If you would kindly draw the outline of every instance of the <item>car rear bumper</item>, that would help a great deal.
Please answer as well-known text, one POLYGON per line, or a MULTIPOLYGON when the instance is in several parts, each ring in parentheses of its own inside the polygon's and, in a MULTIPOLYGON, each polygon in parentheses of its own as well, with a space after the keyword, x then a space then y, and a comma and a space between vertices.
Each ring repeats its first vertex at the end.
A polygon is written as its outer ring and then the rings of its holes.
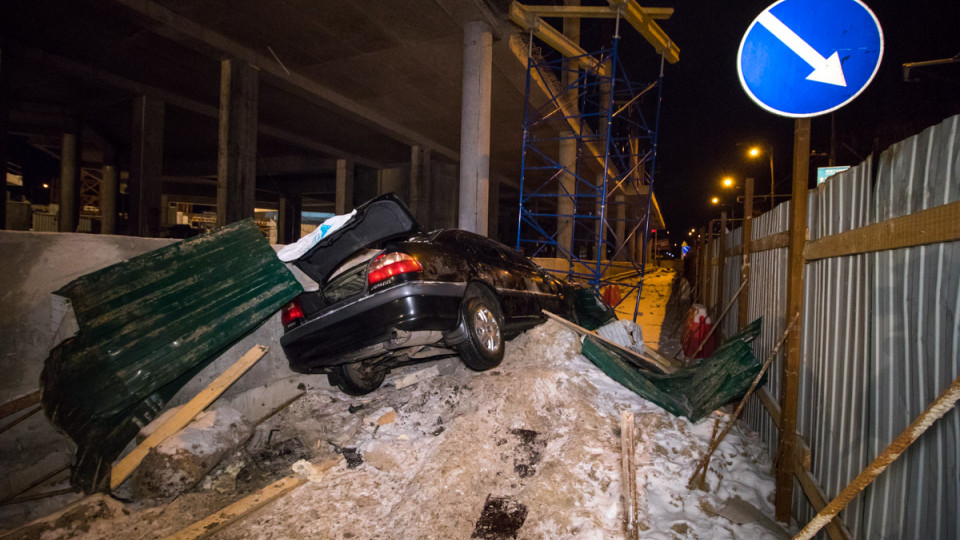
POLYGON ((344 355, 374 344, 388 341, 394 329, 409 331, 449 331, 457 327, 460 303, 466 289, 466 283, 432 282, 409 282, 329 308, 318 316, 289 331, 281 338, 280 342, 293 370, 306 373, 319 371, 342 362, 344 355))

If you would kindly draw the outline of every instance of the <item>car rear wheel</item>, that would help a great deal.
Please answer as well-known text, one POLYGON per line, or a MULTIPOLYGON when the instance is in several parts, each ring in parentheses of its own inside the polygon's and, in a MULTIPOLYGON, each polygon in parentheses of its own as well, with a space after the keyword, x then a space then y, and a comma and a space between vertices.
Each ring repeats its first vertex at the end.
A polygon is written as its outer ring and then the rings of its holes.
POLYGON ((374 365, 365 365, 362 361, 349 364, 343 364, 334 367, 328 378, 331 384, 337 386, 340 390, 349 395, 358 396, 368 394, 379 388, 385 379, 387 369, 374 365))
POLYGON ((502 331, 502 317, 498 303, 481 296, 475 296, 464 301, 461 307, 461 324, 468 339, 458 345, 458 351, 465 365, 472 370, 479 371, 490 369, 499 365, 504 357, 504 341, 502 331))

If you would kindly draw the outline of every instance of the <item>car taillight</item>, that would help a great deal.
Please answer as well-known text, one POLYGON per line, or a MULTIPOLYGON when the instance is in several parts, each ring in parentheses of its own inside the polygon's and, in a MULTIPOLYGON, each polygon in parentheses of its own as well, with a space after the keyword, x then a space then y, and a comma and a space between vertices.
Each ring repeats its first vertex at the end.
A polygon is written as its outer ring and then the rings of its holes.
POLYGON ((415 258, 407 254, 400 252, 395 252, 387 254, 383 254, 377 257, 371 264, 368 273, 367 279, 369 285, 374 285, 397 275, 413 272, 418 272, 422 271, 422 266, 415 258))
POLYGON ((282 324, 285 329, 293 325, 299 324, 305 318, 304 313, 300 304, 299 299, 294 299, 283 307, 281 318, 282 324))

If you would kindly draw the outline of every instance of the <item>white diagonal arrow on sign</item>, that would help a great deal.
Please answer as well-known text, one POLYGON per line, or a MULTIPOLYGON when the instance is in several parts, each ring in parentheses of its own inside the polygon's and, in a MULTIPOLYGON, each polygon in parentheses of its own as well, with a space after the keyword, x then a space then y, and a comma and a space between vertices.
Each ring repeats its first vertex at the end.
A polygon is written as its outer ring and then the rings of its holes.
POLYGON ((806 77, 808 80, 846 87, 846 83, 837 50, 829 58, 825 58, 791 29, 768 11, 764 11, 756 20, 815 70, 806 77))

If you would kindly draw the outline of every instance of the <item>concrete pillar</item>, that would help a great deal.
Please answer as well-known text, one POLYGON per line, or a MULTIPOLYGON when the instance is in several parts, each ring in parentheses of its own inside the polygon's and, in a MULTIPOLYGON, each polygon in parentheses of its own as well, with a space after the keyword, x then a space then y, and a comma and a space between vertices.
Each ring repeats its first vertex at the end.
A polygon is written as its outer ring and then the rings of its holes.
POLYGON ((279 198, 278 227, 278 244, 290 244, 296 242, 300 237, 302 209, 302 197, 298 194, 281 194, 279 198))
POLYGON ((411 147, 410 186, 409 206, 414 216, 422 225, 426 226, 430 202, 430 187, 429 183, 430 173, 430 150, 416 145, 411 147))
POLYGON ((349 213, 354 207, 354 164, 351 160, 338 159, 336 163, 336 189, 335 212, 337 215, 349 213))
POLYGON ((488 237, 499 241, 499 210, 500 188, 500 180, 491 177, 489 188, 488 215, 488 237))
POLYGON ((159 235, 160 219, 160 200, 162 181, 164 118, 164 102, 148 96, 140 96, 134 99, 133 114, 133 129, 131 147, 129 190, 129 234, 134 236, 155 237, 159 235))
POLYGON ((116 165, 112 163, 103 165, 100 193, 101 234, 116 234, 117 216, 117 200, 119 173, 116 165))
POLYGON ((79 126, 72 126, 72 131, 62 134, 59 215, 59 232, 76 232, 79 222, 79 199, 80 167, 79 126))
MULTIPOLYGON (((574 251, 573 242, 575 205, 576 179, 573 173, 577 172, 578 148, 577 140, 571 130, 564 128, 560 133, 558 162, 564 169, 558 177, 557 240, 559 245, 557 257, 569 259, 569 253, 574 251)), ((574 108, 578 107, 578 91, 569 88, 578 80, 577 62, 565 61, 563 65, 562 81, 565 91, 560 97, 574 108)), ((564 18, 563 23, 563 34, 577 45, 580 40, 580 22, 578 18, 564 18)), ((569 0, 565 3, 569 6, 580 6, 579 0, 569 0)), ((579 252, 573 254, 579 256, 579 252)))
POLYGON ((221 61, 217 202, 217 223, 218 227, 253 216, 255 203, 259 70, 243 61, 232 59, 221 61))
MULTIPOLYGON (((8 155, 8 139, 9 125, 8 76, 7 62, 0 62, 0 177, 2 181, 0 185, 0 230, 6 229, 6 202, 8 198, 6 183, 6 178, 8 155)), ((7 52, 6 39, 8 32, 2 31, 0 35, 0 57, 7 52)), ((3 23, 0 23, 0 30, 4 30, 3 23)))
POLYGON ((489 175, 489 160, 492 66, 492 33, 489 25, 481 21, 473 21, 466 25, 464 31, 460 159, 459 228, 483 235, 487 235, 488 225, 489 175))

